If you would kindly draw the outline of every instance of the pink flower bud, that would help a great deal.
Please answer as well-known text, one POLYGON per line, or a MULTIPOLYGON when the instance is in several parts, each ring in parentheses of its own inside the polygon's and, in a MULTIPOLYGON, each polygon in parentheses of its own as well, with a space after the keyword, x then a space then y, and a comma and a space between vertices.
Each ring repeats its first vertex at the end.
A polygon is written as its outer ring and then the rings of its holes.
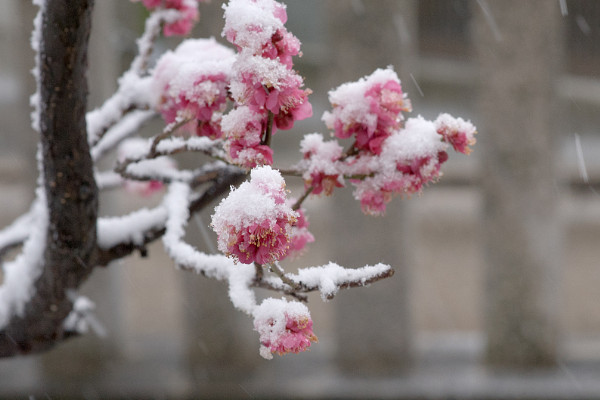
POLYGON ((272 353, 276 353, 280 355, 291 353, 297 353, 305 351, 311 346, 312 342, 319 342, 312 329, 313 322, 307 307, 300 302, 288 302, 284 299, 278 299, 268 298, 263 301, 254 313, 254 324, 255 330, 259 332, 261 345, 260 353, 264 358, 272 359, 272 353))

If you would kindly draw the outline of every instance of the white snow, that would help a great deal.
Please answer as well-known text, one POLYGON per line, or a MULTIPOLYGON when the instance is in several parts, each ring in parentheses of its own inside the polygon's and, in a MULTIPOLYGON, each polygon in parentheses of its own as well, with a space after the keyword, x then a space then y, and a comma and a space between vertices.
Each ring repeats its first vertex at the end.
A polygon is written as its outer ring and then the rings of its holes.
POLYGON ((0 329, 6 326, 13 315, 22 315, 26 304, 35 291, 34 284, 42 271, 43 263, 43 257, 46 245, 46 234, 48 223, 48 215, 45 194, 41 185, 37 190, 37 196, 31 211, 31 217, 32 223, 29 227, 30 231, 21 254, 13 261, 3 264, 4 278, 0 291, 0 329))
POLYGON ((378 69, 370 75, 360 78, 358 81, 346 83, 329 92, 329 101, 334 107, 332 112, 326 111, 321 118, 329 129, 334 129, 334 123, 336 119, 346 122, 354 121, 363 124, 368 127, 369 131, 374 131, 377 123, 377 115, 372 113, 370 107, 370 100, 365 96, 365 92, 371 87, 376 84, 383 84, 391 80, 400 82, 393 68, 389 67, 385 69, 378 69))
POLYGON ((92 158, 95 162, 101 159, 101 157, 114 148, 122 141, 137 132, 141 127, 146 122, 155 115, 155 111, 145 110, 136 110, 124 116, 106 132, 104 136, 92 147, 91 152, 92 158))
POLYGON ((255 1, 239 0, 231 0, 229 3, 223 6, 224 11, 225 24, 222 35, 235 37, 234 42, 237 46, 242 47, 253 54, 259 54, 262 50, 264 45, 269 42, 276 31, 283 28, 284 21, 280 20, 276 15, 282 11, 277 8, 285 10, 285 6, 272 0, 259 0, 255 1))
POLYGON ((98 240, 99 247, 106 249, 110 248, 121 243, 133 243, 141 246, 144 242, 143 232, 154 228, 159 229, 164 226, 167 217, 165 207, 160 206, 153 209, 142 208, 124 216, 108 217, 99 218, 97 226, 98 240))
POLYGON ((46 0, 33 0, 34 5, 38 5, 39 9, 33 22, 34 26, 30 41, 31 46, 35 54, 35 65, 31 72, 34 77, 36 84, 36 92, 30 96, 30 104, 32 108, 31 115, 31 121, 32 127, 36 132, 40 132, 40 111, 41 107, 40 100, 41 102, 40 89, 40 66, 41 62, 40 57, 40 50, 42 42, 42 18, 46 5, 46 0))
POLYGON ((417 157, 436 156, 438 152, 446 149, 448 145, 441 141, 441 136, 437 133, 436 126, 433 122, 418 116, 419 117, 407 119, 404 128, 388 137, 382 147, 381 159, 382 169, 389 170, 395 170, 397 162, 401 162, 411 160, 417 157))
POLYGON ((152 105, 148 102, 153 98, 152 93, 152 80, 148 77, 142 77, 128 70, 119 80, 119 85, 117 91, 98 108, 87 113, 86 118, 88 137, 88 142, 92 147, 100 140, 101 135, 106 128, 111 126, 120 121, 127 109, 134 105, 140 108, 152 105))
MULTIPOLYGON (((259 333, 261 342, 270 343, 274 343, 279 342, 281 337, 285 334, 288 318, 294 320, 311 319, 310 313, 307 307, 302 303, 295 301, 288 302, 285 298, 276 299, 274 298, 266 298, 253 312, 255 330, 259 333)), ((261 344, 260 351, 260 355, 266 359, 272 359, 272 352, 265 346, 261 344)))
POLYGON ((297 274, 290 274, 289 277, 296 282, 301 282, 310 287, 316 287, 320 292, 322 300, 326 301, 338 292, 340 286, 352 282, 362 282, 363 285, 368 281, 389 271, 391 266, 380 263, 373 266, 365 266, 357 269, 345 268, 335 263, 331 262, 323 266, 300 269, 297 274))
POLYGON ((229 285, 229 294, 233 305, 248 314, 252 313, 256 305, 254 292, 249 286, 254 274, 254 266, 235 265, 232 260, 223 255, 208 255, 199 251, 192 246, 182 240, 189 216, 188 210, 190 194, 190 187, 183 183, 171 183, 168 193, 164 200, 164 205, 168 212, 168 219, 166 225, 166 232, 163 238, 163 243, 168 254, 179 266, 196 271, 214 279, 227 281, 229 285))

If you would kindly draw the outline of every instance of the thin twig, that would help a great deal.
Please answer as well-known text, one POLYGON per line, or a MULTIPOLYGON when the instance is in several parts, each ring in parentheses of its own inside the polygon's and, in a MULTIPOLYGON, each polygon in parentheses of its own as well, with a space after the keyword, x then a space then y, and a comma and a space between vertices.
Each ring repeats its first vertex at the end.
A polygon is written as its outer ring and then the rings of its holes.
POLYGON ((268 113, 266 130, 264 139, 262 142, 263 145, 270 146, 271 142, 272 133, 274 117, 274 113, 270 111, 268 113))
POLYGON ((288 285, 296 291, 300 291, 302 289, 302 285, 292 280, 288 277, 286 276, 285 271, 281 267, 277 261, 274 262, 270 264, 269 263, 270 270, 276 274, 282 281, 283 282, 288 285))
POLYGON ((314 189, 314 187, 312 184, 310 187, 306 188, 304 194, 296 201, 292 207, 293 210, 295 211, 299 209, 304 201, 307 199, 310 194, 314 189))
POLYGON ((153 141, 151 146, 149 155, 153 158, 156 153, 156 148, 159 143, 163 140, 169 137, 176 131, 181 127, 191 121, 194 118, 187 118, 180 120, 166 126, 161 134, 154 137, 153 141))
POLYGON ((256 262, 254 262, 255 270, 255 276, 254 281, 257 282, 257 283, 262 281, 264 274, 264 270, 262 265, 256 262))

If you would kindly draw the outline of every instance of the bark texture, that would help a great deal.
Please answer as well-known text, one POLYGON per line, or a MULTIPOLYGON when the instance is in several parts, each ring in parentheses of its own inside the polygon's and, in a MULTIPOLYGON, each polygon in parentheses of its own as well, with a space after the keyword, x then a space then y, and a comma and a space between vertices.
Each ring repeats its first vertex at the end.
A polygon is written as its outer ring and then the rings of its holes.
POLYGON ((0 356, 6 356, 36 352, 47 349, 70 334, 63 329, 63 321, 72 309, 72 303, 67 297, 67 290, 76 288, 87 278, 95 264, 96 250, 96 224, 98 204, 98 193, 93 174, 93 166, 87 141, 85 116, 87 107, 87 53, 91 24, 93 0, 80 0, 66 2, 62 0, 48 0, 42 18, 42 42, 40 48, 40 136, 43 161, 43 176, 49 212, 49 221, 43 271, 35 284, 35 293, 26 307, 23 316, 14 316, 4 332, 0 333, 0 356))

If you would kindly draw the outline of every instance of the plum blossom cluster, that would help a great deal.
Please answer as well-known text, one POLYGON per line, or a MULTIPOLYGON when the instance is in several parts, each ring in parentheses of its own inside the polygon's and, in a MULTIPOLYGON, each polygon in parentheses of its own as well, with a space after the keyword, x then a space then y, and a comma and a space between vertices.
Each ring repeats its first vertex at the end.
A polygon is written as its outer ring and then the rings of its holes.
POLYGON ((333 110, 324 113, 323 120, 336 138, 351 139, 352 143, 345 152, 336 140, 324 141, 322 134, 306 135, 301 144, 303 159, 297 166, 302 172, 305 185, 314 194, 330 194, 334 188, 344 186, 346 177, 355 186, 354 197, 360 201, 362 210, 367 214, 380 215, 384 213, 387 205, 396 194, 407 195, 420 192, 425 184, 439 179, 441 166, 448 158, 447 149, 449 144, 458 152, 469 154, 470 148, 475 142, 476 128, 469 122, 443 113, 434 121, 427 121, 421 117, 405 119, 401 112, 411 111, 410 102, 402 91, 400 80, 391 68, 378 70, 356 82, 344 84, 328 93, 333 110))
POLYGON ((175 20, 164 25, 163 30, 163 35, 168 36, 185 35, 189 34, 194 25, 199 18, 198 2, 205 0, 132 0, 135 1, 141 1, 148 10, 152 11, 159 9, 175 10, 179 12, 179 17, 175 20))
POLYGON ((256 309, 254 313, 254 328, 259 333, 261 345, 260 350, 260 355, 267 359, 272 359, 272 353, 276 353, 280 355, 291 353, 298 353, 306 350, 310 347, 312 342, 317 342, 318 340, 312 329, 313 323, 308 309, 304 304, 297 302, 288 302, 284 299, 267 298, 256 309))
POLYGON ((299 215, 289 206, 286 200, 285 182, 280 173, 269 166, 263 166, 252 170, 250 180, 243 183, 236 189, 232 190, 227 198, 223 199, 215 209, 211 225, 218 236, 218 249, 242 263, 247 264, 255 262, 262 265, 271 263, 282 259, 287 256, 292 240, 292 226, 296 224, 299 215))
POLYGON ((182 122, 184 131, 201 136, 205 136, 215 139, 222 137, 221 122, 221 117, 227 106, 228 88, 231 72, 231 68, 235 58, 233 51, 219 44, 213 39, 195 39, 185 41, 174 50, 166 52, 159 60, 153 72, 152 83, 155 95, 155 105, 167 124, 182 122))
MULTIPOLYGON (((287 16, 285 6, 273 0, 231 0, 223 6, 225 21, 222 35, 238 52, 218 44, 214 39, 186 40, 173 51, 166 52, 157 62, 148 79, 142 78, 150 98, 147 104, 162 115, 168 127, 152 140, 123 144, 121 157, 144 161, 121 172, 128 190, 150 195, 165 184, 154 179, 159 169, 175 169, 173 162, 158 156, 185 151, 199 151, 218 159, 212 166, 170 175, 165 207, 167 215, 165 242, 170 255, 181 265, 217 279, 229 281, 232 301, 236 307, 254 317, 254 326, 260 336, 261 356, 272 359, 272 354, 296 353, 307 350, 317 339, 312 330, 313 323, 307 308, 301 303, 270 298, 257 305, 251 286, 263 287, 302 299, 306 291, 321 290, 323 298, 329 298, 341 287, 360 286, 391 275, 394 271, 387 265, 367 266, 355 276, 341 266, 307 268, 295 275, 287 275, 278 261, 300 255, 308 243, 315 242, 302 203, 312 193, 329 195, 349 182, 364 213, 381 216, 394 195, 409 196, 440 177, 442 164, 448 160, 448 149, 468 155, 475 142, 476 128, 469 122, 443 113, 434 121, 403 116, 413 109, 392 67, 379 69, 355 82, 345 83, 328 93, 332 108, 321 117, 334 139, 326 141, 321 133, 306 134, 300 144, 302 158, 291 171, 291 175, 302 176, 305 189, 299 200, 288 198, 283 174, 273 168, 272 136, 278 131, 292 128, 295 122, 312 116, 312 107, 307 98, 312 91, 303 88, 304 80, 293 68, 293 57, 301 55, 299 40, 285 28, 287 16), (182 240, 192 202, 202 197, 199 187, 210 182, 212 188, 219 187, 219 179, 227 175, 240 177, 227 183, 245 181, 237 187, 231 186, 229 193, 214 210, 210 225, 217 235, 218 248, 224 255, 202 255, 182 240), (126 171, 141 171, 148 180, 130 181, 126 171), (188 135, 167 140, 168 136, 183 131, 188 135), (275 276, 262 277, 270 270, 275 276)), ((179 11, 181 19, 165 25, 165 34, 187 33, 198 15, 197 0, 141 0, 150 10, 167 9, 179 11)), ((163 221, 163 211, 157 210, 156 219, 163 221)))
POLYGON ((308 100, 310 90, 302 89, 303 79, 293 68, 292 57, 300 54, 300 41, 284 27, 287 17, 285 6, 273 0, 233 0, 224 6, 225 25, 222 35, 239 50, 234 66, 229 89, 235 104, 233 110, 223 117, 223 125, 232 162, 247 168, 272 164, 272 151, 269 145, 271 136, 278 129, 284 130, 292 128, 295 122, 312 116, 312 107, 308 100))
POLYGON ((324 113, 323 120, 328 128, 333 130, 335 136, 342 139, 353 138, 355 142, 354 147, 359 150, 378 155, 382 150, 382 145, 386 138, 401 127, 401 123, 404 118, 401 113, 411 111, 411 104, 402 90, 401 84, 396 74, 390 67, 386 69, 379 69, 370 75, 355 82, 344 84, 329 93, 329 99, 333 107, 333 111, 324 113))

